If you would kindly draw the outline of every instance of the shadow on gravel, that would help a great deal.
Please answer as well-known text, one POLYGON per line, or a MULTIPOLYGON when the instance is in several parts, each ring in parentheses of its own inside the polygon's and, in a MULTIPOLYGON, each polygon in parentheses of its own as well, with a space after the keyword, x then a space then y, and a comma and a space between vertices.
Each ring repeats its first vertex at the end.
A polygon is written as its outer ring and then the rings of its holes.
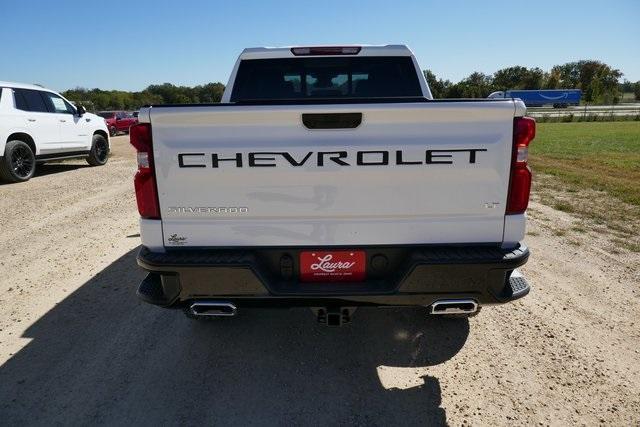
POLYGON ((34 178, 70 171, 83 168, 87 168, 92 167, 83 160, 78 160, 77 162, 69 163, 68 162, 62 163, 53 163, 37 164, 34 178))
POLYGON ((445 424, 447 415, 442 407, 439 379, 430 376, 414 379, 410 388, 406 384, 390 384, 377 373, 382 369, 387 374, 395 368, 433 366, 451 358, 463 347, 469 332, 468 320, 429 319, 424 310, 362 309, 356 312, 353 323, 337 330, 317 325, 309 309, 289 310, 242 310, 236 318, 220 321, 200 322, 187 319, 181 312, 153 307, 139 302, 135 296, 135 287, 144 275, 135 264, 135 251, 131 251, 102 271, 29 327, 25 334, 31 341, 0 368, 0 412, 3 424, 191 424, 400 424, 404 425, 445 424))
MULTIPOLYGON (((67 162, 63 163, 55 163, 37 164, 36 169, 34 175, 31 179, 35 179, 39 177, 43 177, 48 175, 61 173, 75 170, 85 168, 92 167, 83 160, 78 160, 78 162, 70 163, 67 162)), ((21 183, 13 183, 7 182, 0 180, 0 186, 5 185, 18 185, 21 183)))

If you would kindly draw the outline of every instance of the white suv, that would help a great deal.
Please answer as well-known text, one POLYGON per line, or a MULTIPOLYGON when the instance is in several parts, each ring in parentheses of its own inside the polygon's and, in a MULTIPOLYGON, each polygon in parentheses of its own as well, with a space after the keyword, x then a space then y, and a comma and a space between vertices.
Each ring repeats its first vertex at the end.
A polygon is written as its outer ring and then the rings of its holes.
POLYGON ((88 113, 82 106, 76 107, 56 92, 34 85, 5 82, 0 82, 0 180, 19 182, 28 180, 34 175, 36 163, 71 158, 85 158, 90 165, 95 166, 103 165, 107 162, 110 147, 108 132, 104 119, 96 115, 88 113))

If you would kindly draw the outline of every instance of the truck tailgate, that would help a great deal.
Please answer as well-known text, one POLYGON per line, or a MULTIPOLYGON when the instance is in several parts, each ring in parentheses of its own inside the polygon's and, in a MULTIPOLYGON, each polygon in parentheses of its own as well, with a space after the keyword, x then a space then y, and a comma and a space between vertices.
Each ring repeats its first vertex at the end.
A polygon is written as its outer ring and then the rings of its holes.
POLYGON ((492 101, 339 104, 319 105, 235 105, 156 107, 150 109, 154 157, 165 245, 186 247, 374 245, 379 244, 482 243, 502 241, 512 148, 514 101, 492 101), (335 115, 339 113, 362 113, 362 123, 355 128, 309 129, 303 124, 302 114, 335 115))

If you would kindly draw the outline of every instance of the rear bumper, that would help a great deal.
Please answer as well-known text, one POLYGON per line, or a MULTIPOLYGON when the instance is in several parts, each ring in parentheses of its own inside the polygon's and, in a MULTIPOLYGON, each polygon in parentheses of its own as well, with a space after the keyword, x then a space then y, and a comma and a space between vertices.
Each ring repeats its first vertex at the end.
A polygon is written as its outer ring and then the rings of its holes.
POLYGON ((201 299, 223 299, 239 306, 274 306, 278 307, 297 306, 428 306, 441 299, 472 299, 483 305, 506 303, 525 296, 529 291, 529 286, 522 276, 513 270, 527 262, 529 251, 526 246, 520 244, 515 248, 507 250, 493 246, 435 246, 373 247, 353 248, 366 251, 368 276, 366 281, 359 283, 302 283, 297 280, 299 272, 298 266, 299 252, 304 248, 247 249, 223 250, 208 249, 190 250, 173 250, 163 253, 153 252, 143 246, 137 257, 138 264, 149 273, 138 289, 138 296, 146 302, 164 307, 178 307, 188 302, 201 299), (372 262, 375 256, 384 256, 386 263, 372 262))

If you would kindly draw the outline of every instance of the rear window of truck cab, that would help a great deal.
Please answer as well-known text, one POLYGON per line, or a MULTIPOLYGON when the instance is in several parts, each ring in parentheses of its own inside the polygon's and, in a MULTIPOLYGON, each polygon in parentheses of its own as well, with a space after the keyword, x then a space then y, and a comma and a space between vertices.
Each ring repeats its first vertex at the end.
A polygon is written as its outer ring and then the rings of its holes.
POLYGON ((410 57, 368 57, 335 57, 260 59, 242 60, 237 73, 231 98, 231 102, 262 100, 313 99, 350 98, 413 97, 423 96, 416 73, 416 69, 410 57))

